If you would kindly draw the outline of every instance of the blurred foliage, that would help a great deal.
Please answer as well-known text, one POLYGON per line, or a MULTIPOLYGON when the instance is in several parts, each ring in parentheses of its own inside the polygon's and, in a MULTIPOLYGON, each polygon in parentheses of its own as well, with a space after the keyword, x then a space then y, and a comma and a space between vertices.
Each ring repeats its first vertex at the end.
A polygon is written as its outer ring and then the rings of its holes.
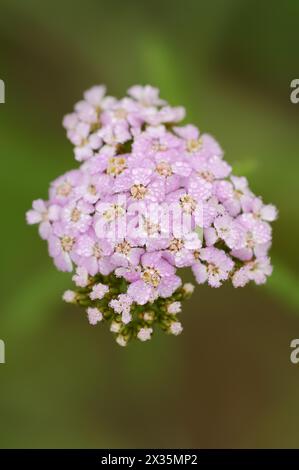
POLYGON ((7 364, 0 366, 0 447, 201 447, 298 446, 296 420, 299 410, 293 391, 299 384, 297 369, 289 361, 289 342, 299 334, 299 310, 298 277, 298 246, 299 215, 297 207, 299 159, 298 118, 299 108, 289 102, 289 83, 299 73, 297 55, 299 3, 291 0, 284 2, 260 2, 256 0, 176 1, 153 0, 149 3, 133 1, 75 1, 2 0, 0 20, 1 79, 6 82, 6 105, 0 105, 1 174, 2 248, 0 339, 5 339, 7 364), (185 330, 180 338, 166 338, 158 335, 148 344, 133 344, 126 351, 113 344, 105 328, 91 328, 83 313, 61 303, 61 293, 70 283, 70 276, 56 272, 35 230, 25 225, 24 214, 35 197, 46 197, 49 181, 76 164, 60 122, 86 88, 97 83, 106 83, 111 94, 122 95, 133 83, 148 83, 160 87, 162 95, 174 105, 186 105, 188 121, 194 121, 203 130, 213 133, 226 151, 226 157, 237 173, 247 175, 254 191, 279 207, 280 217, 274 225, 273 274, 266 287, 238 289, 227 287, 217 290, 198 287, 193 300, 181 315, 185 330))

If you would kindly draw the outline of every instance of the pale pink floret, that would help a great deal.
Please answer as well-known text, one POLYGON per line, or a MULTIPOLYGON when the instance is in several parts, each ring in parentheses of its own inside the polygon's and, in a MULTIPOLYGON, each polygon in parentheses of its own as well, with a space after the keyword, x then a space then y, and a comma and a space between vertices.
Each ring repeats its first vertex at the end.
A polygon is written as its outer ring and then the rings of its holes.
POLYGON ((103 319, 103 315, 101 311, 97 308, 89 307, 87 309, 87 313, 89 322, 91 325, 95 325, 103 319))
POLYGON ((63 294, 62 298, 65 302, 69 303, 73 303, 75 301, 76 297, 76 293, 74 291, 70 290, 66 290, 63 294))
POLYGON ((180 334, 183 330, 182 324, 179 322, 172 322, 169 328, 169 332, 172 334, 176 336, 180 334))
POLYGON ((138 276, 139 279, 134 282, 132 282, 128 289, 128 293, 136 303, 143 305, 149 301, 156 291, 160 296, 165 298, 171 296, 174 291, 181 285, 181 279, 175 275, 175 268, 165 260, 162 259, 162 252, 156 252, 154 253, 147 253, 142 256, 141 261, 141 270, 138 276))
POLYGON ((144 86, 136 85, 131 87, 130 87, 128 91, 128 95, 135 99, 137 101, 143 106, 160 106, 165 104, 165 101, 160 98, 159 95, 159 89, 153 87, 149 85, 144 86))
POLYGON ((78 287, 82 287, 82 288, 87 286, 89 280, 88 277, 88 271, 82 266, 80 266, 76 268, 76 273, 72 278, 72 279, 78 287))
POLYGON ((166 130, 165 126, 162 125, 157 127, 148 127, 147 130, 135 138, 132 148, 132 154, 134 158, 139 159, 150 158, 148 159, 157 158, 165 158, 170 157, 172 158, 181 153, 183 148, 182 143, 176 136, 166 130))
POLYGON ((165 106, 160 109, 156 109, 152 107, 144 108, 142 114, 144 121, 152 126, 158 126, 165 123, 176 123, 184 119, 186 113, 184 108, 180 106, 176 107, 165 106))
POLYGON ((50 205, 41 199, 33 201, 32 207, 34 207, 26 213, 26 217, 27 223, 31 225, 34 224, 39 224, 39 233, 42 239, 47 239, 51 232, 52 222, 59 220, 60 207, 56 204, 50 205))
POLYGON ((143 342, 151 339, 151 337, 153 330, 152 328, 144 327, 145 328, 141 328, 138 333, 137 336, 138 339, 143 342))
POLYGON ((264 205, 261 198, 255 197, 251 199, 250 199, 244 209, 247 212, 251 212, 255 215, 254 216, 264 221, 271 222, 272 222, 277 219, 278 213, 277 208, 273 205, 272 204, 264 205))
POLYGON ((54 204, 58 204, 62 206, 68 202, 72 200, 77 200, 76 193, 76 189, 81 180, 82 180, 83 174, 80 170, 72 170, 59 177, 51 183, 49 192, 50 198, 50 202, 54 204))
POLYGON ((73 202, 69 202, 63 209, 61 214, 61 218, 67 228, 74 230, 76 232, 82 233, 87 231, 92 222, 92 218, 91 214, 95 211, 93 205, 88 203, 81 199, 81 200, 73 202))
POLYGON ((266 281, 268 276, 272 274, 273 269, 270 263, 270 259, 266 257, 262 257, 264 258, 259 258, 249 263, 237 270, 233 276, 232 280, 234 287, 243 287, 250 281, 254 281, 257 285, 264 284, 266 281))
POLYGON ((216 217, 214 221, 214 226, 216 231, 217 237, 223 240, 229 248, 233 249, 234 248, 238 248, 242 245, 243 241, 242 239, 243 233, 239 226, 231 216, 226 214, 216 217))
POLYGON ((77 243, 75 249, 76 249, 76 253, 80 259, 80 264, 86 269, 89 274, 93 276, 99 272, 104 275, 106 275, 113 271, 115 267, 110 260, 110 256, 113 251, 113 247, 109 241, 103 239, 99 240, 91 229, 88 233, 78 237, 77 243))
POLYGON ((104 97, 106 93, 106 88, 103 84, 98 86, 94 86, 84 92, 84 99, 90 104, 95 107, 101 107, 103 100, 104 97))
POLYGON ((244 213, 237 218, 234 223, 237 229, 239 238, 236 248, 232 250, 232 255, 244 261, 247 261, 251 259, 256 251, 261 246, 267 246, 271 240, 271 226, 266 222, 262 221, 254 216, 252 213, 244 213))
POLYGON ((54 222, 52 230, 48 240, 49 255, 53 257, 54 263, 59 270, 64 271, 72 271, 73 267, 73 262, 77 261, 75 250, 76 242, 76 234, 72 230, 67 228, 60 222, 54 222))
POLYGON ((168 305, 167 309, 168 313, 172 314, 176 314, 181 312, 181 302, 177 301, 175 301, 168 305))
POLYGON ((130 310, 133 300, 129 295, 125 294, 120 294, 117 299, 114 299, 110 301, 109 306, 117 313, 121 315, 122 315, 122 321, 125 325, 126 324, 130 322, 132 317, 131 318, 130 310))
POLYGON ((212 247, 208 247, 210 248, 205 248, 200 251, 199 259, 205 263, 197 262, 191 267, 198 283, 201 284, 207 280, 211 287, 220 287, 223 281, 227 279, 234 266, 234 263, 228 255, 222 250, 212 247))
POLYGON ((101 300, 106 294, 109 290, 109 287, 101 283, 97 283, 99 284, 95 284, 92 288, 92 290, 89 295, 89 296, 91 300, 101 300))

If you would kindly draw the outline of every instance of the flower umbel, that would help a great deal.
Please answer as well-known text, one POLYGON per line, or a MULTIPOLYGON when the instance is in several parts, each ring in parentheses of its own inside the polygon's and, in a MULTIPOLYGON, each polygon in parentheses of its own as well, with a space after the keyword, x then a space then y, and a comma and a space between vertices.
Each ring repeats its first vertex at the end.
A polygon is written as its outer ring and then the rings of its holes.
POLYGON ((246 178, 233 176, 231 166, 223 159, 223 152, 217 141, 209 134, 201 134, 195 125, 178 125, 185 115, 184 108, 171 106, 159 97, 159 90, 150 86, 135 86, 130 88, 126 97, 119 99, 106 95, 105 86, 96 86, 85 92, 83 99, 76 104, 73 113, 66 115, 63 122, 68 138, 74 147, 74 155, 80 166, 64 174, 51 183, 47 202, 37 198, 26 215, 28 224, 39 224, 39 234, 48 244, 49 254, 60 271, 75 271, 72 277, 76 287, 63 293, 64 301, 82 306, 90 324, 107 323, 118 344, 125 347, 134 338, 144 342, 150 340, 157 326, 170 335, 178 335, 184 330, 179 318, 182 308, 182 301, 190 297, 195 287, 190 283, 183 284, 178 272, 182 268, 190 267, 198 284, 207 283, 216 289, 230 279, 234 287, 244 287, 250 280, 258 284, 264 284, 273 271, 268 254, 272 239, 271 223, 277 218, 277 210, 272 204, 266 204, 252 192, 246 178))

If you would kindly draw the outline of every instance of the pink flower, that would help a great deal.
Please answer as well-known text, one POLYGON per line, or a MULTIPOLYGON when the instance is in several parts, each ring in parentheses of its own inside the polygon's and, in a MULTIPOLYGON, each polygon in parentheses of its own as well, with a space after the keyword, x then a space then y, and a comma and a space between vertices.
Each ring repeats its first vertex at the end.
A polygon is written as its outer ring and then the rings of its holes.
POLYGON ((130 266, 128 265, 134 266, 138 265, 140 260, 141 255, 144 253, 144 249, 139 247, 135 247, 130 244, 126 239, 124 239, 115 244, 114 252, 111 257, 111 262, 116 266, 130 266))
POLYGON ((254 216, 264 221, 271 222, 272 222, 276 219, 278 214, 275 206, 271 204, 265 205, 263 203, 261 199, 262 198, 255 197, 250 199, 244 209, 247 212, 251 212, 255 215, 254 216))
POLYGON ((199 258, 201 261, 195 263, 192 267, 192 269, 197 281, 199 284, 203 283, 207 280, 211 287, 220 287, 223 281, 227 279, 234 266, 234 263, 228 255, 222 250, 212 247, 200 250, 199 258))
POLYGON ((242 236, 242 230, 240 230, 239 226, 232 217, 226 214, 227 215, 222 215, 215 218, 214 223, 214 228, 215 226, 217 236, 225 242, 228 247, 232 249, 234 248, 238 248, 242 242, 241 240, 242 236))
POLYGON ((75 197, 75 192, 76 188, 82 177, 82 174, 80 170, 73 170, 61 176, 51 183, 50 189, 49 194, 50 192, 50 199, 51 203, 55 204, 63 205, 68 202, 75 197))
POLYGON ((93 205, 89 204, 83 200, 76 201, 70 202, 62 209, 62 213, 61 218, 67 228, 73 230, 77 233, 81 232, 82 233, 87 231, 92 222, 92 218, 91 214, 95 211, 93 205))
POLYGON ((160 106, 165 104, 165 101, 159 98, 159 90, 149 85, 144 86, 136 85, 129 88, 128 93, 129 95, 137 101, 143 106, 147 107, 148 106, 160 106))
POLYGON ((175 107, 165 106, 158 110, 151 108, 145 108, 142 114, 144 119, 146 123, 150 124, 152 126, 157 126, 161 124, 168 123, 176 123, 184 119, 185 115, 185 109, 182 107, 175 107))
POLYGON ((174 129, 177 135, 184 139, 185 143, 185 149, 186 155, 194 162, 197 158, 202 158, 206 159, 211 157, 216 156, 222 157, 223 153, 222 149, 212 136, 208 134, 203 134, 201 137, 199 131, 194 125, 187 125, 182 127, 175 127, 174 129))
POLYGON ((73 262, 75 262, 77 258, 75 253, 76 237, 75 233, 71 230, 66 228, 59 222, 55 222, 53 225, 53 229, 48 239, 48 243, 49 251, 50 256, 54 258, 54 262, 57 268, 62 271, 72 271, 73 267, 73 262))
POLYGON ((76 189, 76 193, 81 200, 81 197, 83 201, 90 204, 95 204, 100 198, 102 194, 102 187, 101 183, 103 179, 97 175, 85 173, 83 176, 76 189))
POLYGON ((153 329, 152 328, 144 327, 145 328, 141 328, 138 333, 137 336, 138 339, 143 342, 151 339, 151 335, 153 331, 153 329))
POLYGON ((93 326, 105 316, 111 323, 111 331, 117 334, 116 341, 124 347, 132 335, 143 341, 150 339, 153 330, 143 325, 150 321, 152 327, 157 320, 170 333, 177 335, 182 331, 182 323, 170 319, 182 310, 180 300, 192 293, 193 287, 187 284, 180 289, 182 282, 176 270, 190 266, 198 283, 218 287, 226 280, 231 279, 234 287, 245 286, 250 280, 261 285, 273 271, 268 254, 272 240, 271 224, 277 217, 277 209, 272 204, 266 204, 252 192, 245 177, 233 176, 231 166, 224 160, 222 148, 211 135, 202 133, 193 125, 178 126, 185 115, 184 107, 173 107, 160 98, 158 88, 136 85, 128 89, 128 95, 120 99, 106 95, 106 88, 100 85, 90 88, 63 121, 67 136, 73 145, 75 158, 79 163, 79 167, 64 174, 51 183, 48 201, 37 199, 26 215, 28 224, 39 224, 39 235, 48 242, 49 253, 58 269, 64 271, 76 270, 73 277, 78 293, 67 290, 63 296, 65 301, 93 305, 86 311, 90 322, 93 326), (107 311, 94 308, 105 297, 101 303, 107 311), (147 305, 142 313, 139 305, 147 305))
POLYGON ((80 263, 87 271, 92 276, 99 272, 104 275, 106 275, 113 271, 114 267, 110 260, 110 256, 113 250, 112 245, 106 240, 99 240, 96 236, 93 231, 89 231, 88 234, 85 234, 79 237, 77 242, 76 249, 76 253, 80 258, 80 263))
POLYGON ((102 139, 108 148, 110 147, 115 148, 117 145, 122 144, 131 139, 131 135, 128 129, 128 127, 126 123, 117 123, 112 127, 108 126, 104 126, 99 132, 99 135, 102 139))
POLYGON ((110 301, 109 306, 117 313, 122 315, 122 322, 125 324, 129 323, 131 320, 130 308, 133 301, 131 297, 129 295, 125 294, 120 294, 117 299, 114 299, 110 301))
POLYGON ((175 268, 165 260, 162 259, 160 252, 156 252, 152 253, 147 253, 142 256, 141 261, 141 270, 138 276, 139 279, 131 284, 128 289, 128 293, 136 303, 143 305, 149 301, 152 295, 156 292, 161 296, 165 298, 171 296, 174 291, 181 285, 181 279, 175 275, 175 268))
POLYGON ((134 128, 140 128, 143 122, 142 115, 139 103, 130 98, 124 98, 121 100, 116 102, 102 113, 101 117, 101 121, 104 126, 111 126, 113 127, 119 124, 126 126, 124 127, 131 126, 134 128))
POLYGON ((91 300, 101 300, 106 294, 109 290, 109 287, 101 283, 97 283, 99 284, 95 284, 92 288, 92 290, 89 295, 89 296, 91 300))
POLYGON ((74 291, 70 290, 66 290, 63 295, 62 298, 65 302, 69 303, 73 303, 75 301, 76 297, 76 293, 74 291))
POLYGON ((170 324, 169 331, 170 333, 176 336, 180 334, 183 330, 182 324, 179 322, 173 322, 170 324))
POLYGON ((244 261, 251 259, 255 251, 259 246, 264 245, 270 242, 271 238, 271 229, 270 225, 266 222, 264 222, 259 219, 255 218, 253 214, 249 213, 246 213, 239 216, 236 220, 235 225, 239 231, 239 237, 238 246, 232 250, 232 255, 244 261))
POLYGON ((232 280, 234 287, 243 287, 250 281, 254 281, 257 285, 264 284, 266 281, 268 276, 272 274, 273 269, 270 263, 270 259, 266 257, 258 258, 255 260, 248 263, 235 272, 233 276, 232 280))
POLYGON ((39 224, 39 233, 42 239, 47 239, 51 232, 52 222, 58 220, 60 208, 56 204, 50 205, 41 199, 33 201, 32 205, 33 209, 28 211, 26 214, 27 223, 31 225, 32 224, 39 224))
POLYGON ((177 302, 172 302, 172 303, 168 305, 167 309, 168 313, 172 314, 176 314, 181 312, 181 302, 175 301, 177 302))
POLYGON ((215 183, 214 187, 215 193, 218 198, 220 202, 222 202, 226 210, 234 217, 238 215, 245 206, 249 203, 253 196, 253 194, 250 190, 248 186, 248 182, 245 177, 241 177, 231 176, 231 183, 227 181, 222 181, 215 183))
POLYGON ((102 107, 103 103, 103 100, 106 93, 106 87, 102 85, 98 86, 94 86, 92 87, 84 93, 84 98, 86 102, 93 106, 97 108, 102 107))
POLYGON ((170 239, 169 244, 165 253, 164 258, 168 260, 172 264, 178 267, 182 267, 191 266, 194 261, 194 252, 198 251, 202 247, 202 243, 198 236, 194 231, 179 238, 174 237, 170 239))
POLYGON ((180 151, 182 151, 182 143, 179 138, 178 138, 171 133, 167 131, 163 125, 156 127, 148 127, 146 131, 143 132, 135 138, 132 148, 132 153, 134 158, 138 159, 142 159, 147 158, 151 159, 155 157, 162 158, 173 157, 179 154, 180 151))
POLYGON ((72 278, 72 279, 78 287, 86 287, 88 283, 88 274, 87 269, 82 266, 80 266, 76 268, 76 273, 72 278))
POLYGON ((103 319, 103 315, 101 311, 97 308, 89 307, 87 309, 87 313, 89 322, 91 325, 95 325, 103 319))
POLYGON ((131 202, 138 201, 162 202, 164 198, 164 184, 159 180, 153 179, 153 170, 145 167, 134 168, 125 170, 117 179, 114 185, 114 192, 118 193, 129 191, 131 202))

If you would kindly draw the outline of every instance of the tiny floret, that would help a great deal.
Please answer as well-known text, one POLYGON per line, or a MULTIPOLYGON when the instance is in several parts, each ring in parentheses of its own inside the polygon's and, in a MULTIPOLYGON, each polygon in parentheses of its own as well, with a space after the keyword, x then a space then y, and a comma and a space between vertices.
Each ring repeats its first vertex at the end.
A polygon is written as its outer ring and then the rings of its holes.
POLYGON ((63 295, 62 297, 65 302, 69 303, 73 303, 75 301, 76 297, 76 292, 75 292, 71 290, 66 290, 63 295))
POLYGON ((145 327, 140 329, 137 335, 137 337, 140 341, 144 341, 143 342, 151 339, 151 335, 154 329, 145 327))
POLYGON ((169 329, 170 333, 176 336, 182 333, 183 328, 180 322, 172 322, 169 329))
POLYGON ((88 307, 87 312, 89 322, 91 325, 95 325, 103 319, 103 315, 101 311, 97 308, 93 307, 88 307))
POLYGON ((190 294, 190 295, 194 292, 195 286, 191 283, 186 283, 183 285, 183 289, 186 294, 190 294))
POLYGON ((167 309, 168 313, 172 314, 176 314, 181 312, 181 302, 177 301, 175 301, 168 305, 167 309))
POLYGON ((91 300, 97 300, 95 299, 101 300, 109 290, 109 287, 101 283, 98 283, 93 286, 89 296, 91 300))

